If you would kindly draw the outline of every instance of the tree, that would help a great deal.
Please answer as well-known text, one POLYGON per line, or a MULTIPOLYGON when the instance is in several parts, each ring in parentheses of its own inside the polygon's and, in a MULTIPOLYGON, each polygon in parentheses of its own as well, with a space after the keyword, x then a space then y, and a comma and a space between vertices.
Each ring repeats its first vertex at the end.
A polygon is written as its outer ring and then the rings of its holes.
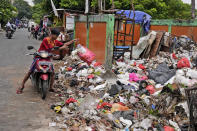
POLYGON ((16 16, 20 19, 24 17, 29 18, 29 20, 32 16, 32 11, 31 7, 26 1, 22 0, 15 0, 13 4, 18 10, 18 16, 16 16))
POLYGON ((0 20, 2 24, 4 24, 12 18, 16 16, 17 14, 17 9, 13 6, 12 5, 10 1, 8 0, 1 0, 0 5, 0 12, 1 12, 0 16, 0 20))
POLYGON ((65 8, 67 9, 71 9, 75 10, 84 11, 85 9, 85 0, 61 0, 60 5, 65 8))
POLYGON ((192 17, 194 20, 195 16, 195 0, 191 0, 192 10, 192 17))
POLYGON ((33 2, 35 5, 41 3, 43 1, 41 0, 33 0, 33 2))
MULTIPOLYGON (((190 19, 191 17, 191 5, 183 3, 182 0, 133 0, 134 4, 135 10, 138 10, 143 11, 151 15, 153 19, 190 19)), ((74 10, 85 11, 85 0, 53 0, 54 4, 55 4, 56 8, 61 8, 70 9, 74 10)), ((34 9, 34 13, 38 13, 33 15, 34 17, 38 14, 49 14, 52 10, 51 4, 50 0, 34 0, 35 4, 36 3, 35 7, 38 9, 34 9), (41 5, 38 6, 37 4, 41 5)), ((115 10, 116 9, 130 10, 131 8, 131 0, 105 0, 106 4, 106 9, 111 9, 112 7, 112 1, 114 1, 115 10)), ((91 11, 98 12, 98 0, 90 0, 90 5, 91 11)), ((53 15, 55 14, 50 14, 53 15)))
MULTIPOLYGON (((154 18, 152 19, 189 19, 191 18, 191 14, 190 12, 191 6, 188 4, 183 3, 182 0, 134 0, 135 11, 136 10, 138 10, 143 11, 149 14, 154 18)), ((131 9, 131 0, 114 0, 115 8, 120 9, 131 9)))
MULTIPOLYGON (((49 15, 49 17, 51 16, 52 18, 53 14, 54 13, 50 13, 53 11, 51 4, 51 1, 49 0, 34 0, 35 5, 34 6, 32 10, 33 10, 32 18, 33 18, 36 23, 39 23, 41 19, 42 19, 44 15, 49 15)), ((60 8, 60 4, 61 0, 53 0, 54 3, 56 8, 58 8, 56 9, 60 8)))
POLYGON ((36 23, 39 23, 41 19, 45 13, 43 9, 41 4, 37 4, 34 6, 33 7, 32 12, 33 10, 32 15, 32 17, 36 23))

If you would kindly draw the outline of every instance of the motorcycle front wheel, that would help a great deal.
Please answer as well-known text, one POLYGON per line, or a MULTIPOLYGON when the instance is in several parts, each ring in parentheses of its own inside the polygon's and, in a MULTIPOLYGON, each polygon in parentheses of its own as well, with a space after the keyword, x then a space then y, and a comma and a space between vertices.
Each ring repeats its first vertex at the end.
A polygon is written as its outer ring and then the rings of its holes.
POLYGON ((41 98, 44 100, 46 97, 47 91, 49 88, 49 84, 48 80, 43 80, 39 81, 41 82, 40 86, 41 84, 41 93, 40 91, 41 95, 41 98))

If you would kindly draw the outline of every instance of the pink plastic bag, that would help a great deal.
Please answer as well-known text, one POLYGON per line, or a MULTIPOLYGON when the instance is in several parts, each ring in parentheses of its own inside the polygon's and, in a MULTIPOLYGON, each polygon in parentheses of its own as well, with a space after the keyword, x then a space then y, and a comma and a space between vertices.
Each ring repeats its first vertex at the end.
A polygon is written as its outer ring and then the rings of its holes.
POLYGON ((174 128, 173 128, 169 126, 164 126, 164 131, 175 131, 174 128))
POLYGON ((134 73, 130 73, 129 76, 129 81, 131 81, 132 83, 132 81, 136 82, 142 80, 147 80, 148 79, 147 76, 141 76, 143 77, 136 76, 138 75, 134 73))
POLYGON ((80 44, 76 47, 79 49, 78 54, 78 55, 80 58, 82 60, 86 62, 90 65, 95 59, 95 54, 87 48, 83 46, 80 45, 80 44))

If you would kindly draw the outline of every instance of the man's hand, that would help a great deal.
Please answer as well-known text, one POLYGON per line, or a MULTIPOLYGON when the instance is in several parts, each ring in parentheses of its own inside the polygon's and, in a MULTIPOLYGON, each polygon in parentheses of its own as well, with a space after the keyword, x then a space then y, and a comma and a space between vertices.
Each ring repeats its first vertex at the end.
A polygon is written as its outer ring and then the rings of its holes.
POLYGON ((78 42, 79 41, 78 37, 77 39, 74 39, 73 42, 78 42))
POLYGON ((68 46, 73 43, 76 42, 78 42, 79 39, 74 39, 66 43, 61 47, 60 46, 60 50, 67 50, 68 51, 69 50, 68 46))

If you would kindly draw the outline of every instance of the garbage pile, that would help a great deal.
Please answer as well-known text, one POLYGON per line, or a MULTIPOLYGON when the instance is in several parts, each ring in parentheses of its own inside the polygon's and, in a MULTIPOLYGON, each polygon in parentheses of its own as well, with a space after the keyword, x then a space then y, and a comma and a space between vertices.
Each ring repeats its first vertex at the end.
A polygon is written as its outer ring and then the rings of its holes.
POLYGON ((150 58, 154 57, 159 54, 160 51, 170 52, 172 53, 174 49, 176 49, 180 47, 188 47, 191 41, 191 39, 186 36, 183 35, 179 37, 174 36, 168 32, 160 31, 150 31, 148 35, 140 38, 137 45, 133 47, 132 57, 135 59, 142 58, 150 58))
POLYGON ((55 64, 56 80, 54 87, 56 91, 57 102, 54 102, 51 107, 57 114, 50 126, 57 126, 58 128, 72 130, 81 131, 85 130, 90 131, 95 130, 104 131, 109 130, 142 131, 144 130, 153 131, 157 130, 162 131, 187 131, 189 128, 189 110, 187 102, 187 97, 185 93, 185 88, 190 88, 197 84, 197 74, 195 57, 197 52, 197 48, 195 43, 190 43, 186 50, 182 46, 176 49, 172 53, 160 51, 158 55, 149 59, 129 60, 130 53, 125 53, 124 61, 115 61, 111 70, 106 70, 100 63, 95 61, 95 55, 85 47, 79 45, 72 53, 72 55, 55 64))

